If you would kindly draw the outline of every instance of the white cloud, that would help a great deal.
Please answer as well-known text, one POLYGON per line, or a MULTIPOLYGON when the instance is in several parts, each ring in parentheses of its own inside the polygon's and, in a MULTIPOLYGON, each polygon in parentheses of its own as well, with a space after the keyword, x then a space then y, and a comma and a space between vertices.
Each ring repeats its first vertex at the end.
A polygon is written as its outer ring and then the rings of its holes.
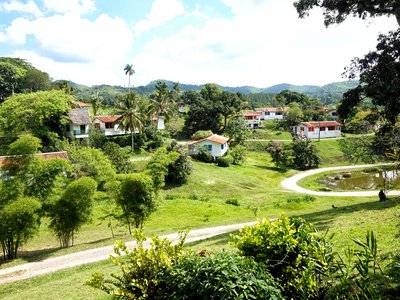
POLYGON ((140 21, 136 24, 135 29, 136 33, 140 35, 141 34, 153 28, 161 25, 171 20, 180 15, 184 14, 185 10, 183 4, 178 0, 155 0, 152 5, 150 12, 147 14, 146 18, 140 21))
POLYGON ((17 12, 30 14, 36 17, 39 17, 43 15, 39 8, 33 0, 29 0, 27 3, 23 3, 17 0, 13 0, 4 3, 0 3, 0 11, 5 11, 10 12, 14 11, 17 12))
POLYGON ((377 18, 370 22, 350 18, 342 24, 325 29, 321 11, 313 11, 307 19, 299 20, 291 2, 278 0, 256 1, 224 0, 234 14, 230 19, 216 18, 208 20, 204 26, 187 25, 179 31, 168 37, 156 37, 145 44, 143 50, 135 58, 137 65, 137 80, 143 83, 159 78, 194 83, 215 82, 226 85, 253 85, 262 87, 283 82, 299 84, 323 84, 341 79, 342 70, 354 56, 361 56, 375 47, 378 32, 396 28, 394 19, 377 18))
POLYGON ((96 9, 94 0, 43 0, 43 2, 46 8, 51 12, 64 14, 65 13, 72 13, 82 15, 91 12, 95 11, 96 9))

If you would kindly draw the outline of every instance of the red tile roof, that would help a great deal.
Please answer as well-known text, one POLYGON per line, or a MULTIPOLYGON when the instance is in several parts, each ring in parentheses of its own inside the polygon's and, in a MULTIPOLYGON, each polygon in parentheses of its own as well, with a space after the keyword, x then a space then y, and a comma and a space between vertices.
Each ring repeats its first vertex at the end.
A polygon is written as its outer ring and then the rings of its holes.
POLYGON ((261 112, 247 111, 242 112, 242 115, 245 116, 257 116, 261 115, 261 112))
MULTIPOLYGON (((58 159, 70 160, 66 151, 61 151, 60 152, 56 152, 38 153, 33 155, 36 157, 41 157, 46 160, 49 159, 60 158, 58 159)), ((0 167, 2 167, 5 163, 7 159, 7 158, 18 157, 22 155, 10 155, 8 156, 0 156, 0 167)))
POLYGON ((104 123, 111 123, 116 122, 123 116, 119 115, 113 115, 111 116, 95 116, 95 119, 97 119, 104 123))
POLYGON ((285 112, 287 111, 287 107, 283 108, 275 107, 265 107, 263 108, 255 108, 256 111, 263 112, 285 112))
POLYGON ((343 124, 339 122, 335 121, 325 121, 317 122, 319 121, 315 121, 313 122, 302 122, 301 124, 308 128, 322 127, 335 126, 342 126, 343 124))
POLYGON ((204 141, 211 141, 220 144, 225 144, 229 139, 229 138, 215 134, 214 134, 210 136, 209 137, 192 142, 188 145, 192 145, 197 144, 204 141))

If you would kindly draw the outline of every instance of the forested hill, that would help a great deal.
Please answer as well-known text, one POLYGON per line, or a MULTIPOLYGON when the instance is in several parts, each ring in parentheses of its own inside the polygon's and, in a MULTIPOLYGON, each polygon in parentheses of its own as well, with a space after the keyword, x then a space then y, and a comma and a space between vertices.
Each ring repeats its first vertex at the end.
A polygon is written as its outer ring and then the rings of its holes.
MULTIPOLYGON (((352 88, 356 87, 358 83, 357 81, 344 81, 327 84, 323 86, 307 85, 295 85, 284 83, 265 88, 258 88, 250 86, 235 87, 219 86, 222 90, 234 92, 239 92, 245 95, 250 104, 269 104, 273 98, 274 95, 279 93, 284 90, 288 90, 301 93, 313 98, 320 99, 323 103, 328 104, 339 102, 342 98, 343 93, 352 88)), ((105 103, 110 104, 114 102, 116 96, 122 93, 127 92, 127 88, 119 86, 100 85, 98 86, 89 87, 73 83, 71 83, 77 90, 76 95, 84 101, 87 101, 98 92, 103 98, 105 103)), ((146 85, 132 88, 140 94, 145 95, 152 93, 155 89, 156 81, 153 81, 146 85)), ((201 90, 203 85, 184 84, 180 83, 180 88, 182 91, 191 90, 201 90)), ((172 88, 174 84, 172 81, 165 81, 170 88, 172 88)))

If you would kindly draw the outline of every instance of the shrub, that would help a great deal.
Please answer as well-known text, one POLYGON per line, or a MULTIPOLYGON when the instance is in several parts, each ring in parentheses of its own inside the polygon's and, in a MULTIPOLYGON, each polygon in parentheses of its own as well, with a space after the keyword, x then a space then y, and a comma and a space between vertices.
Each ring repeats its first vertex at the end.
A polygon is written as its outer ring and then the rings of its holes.
POLYGON ((291 167, 293 164, 293 151, 290 145, 283 144, 280 142, 278 142, 271 141, 267 144, 266 151, 270 153, 273 162, 275 163, 276 167, 285 169, 286 168, 291 167))
POLYGON ((278 280, 286 297, 291 298, 298 298, 319 297, 324 293, 326 289, 324 277, 327 272, 329 264, 333 257, 332 248, 330 242, 323 237, 318 236, 313 226, 300 218, 281 218, 272 222, 265 220, 260 221, 255 225, 241 230, 239 234, 235 236, 235 244, 238 248, 241 254, 252 257, 258 262, 264 264, 274 278, 278 280))
POLYGON ((214 255, 207 256, 193 255, 186 255, 182 257, 176 262, 161 272, 158 277, 159 283, 160 299, 283 299, 275 281, 265 268, 261 265, 256 263, 252 258, 239 256, 235 254, 226 252, 222 252, 214 255))
POLYGON ((302 170, 319 167, 320 159, 318 155, 318 149, 313 145, 309 139, 305 138, 295 138, 291 146, 294 154, 293 165, 294 168, 302 170))
POLYGON ((247 154, 246 147, 245 147, 241 145, 237 145, 229 151, 229 154, 232 156, 233 160, 233 164, 237 165, 241 165, 245 162, 247 154))
POLYGON ((306 196, 295 198, 291 198, 287 200, 287 203, 298 203, 307 202, 311 202, 315 201, 316 198, 314 196, 308 195, 304 195, 306 196))
POLYGON ((191 173, 193 169, 193 165, 189 156, 188 151, 186 146, 180 145, 174 142, 168 149, 170 151, 174 151, 178 153, 179 157, 168 166, 168 173, 165 179, 169 183, 182 184, 186 182, 188 177, 191 173))
POLYGON ((213 162, 213 157, 209 151, 202 147, 195 147, 193 150, 193 152, 192 157, 193 157, 197 160, 208 163, 213 162))
POLYGON ((104 274, 98 273, 92 274, 92 278, 86 282, 87 285, 101 290, 109 294, 118 299, 158 299, 159 289, 159 281, 157 277, 160 271, 172 265, 173 261, 177 259, 182 254, 184 242, 188 232, 179 233, 179 242, 173 246, 171 240, 153 237, 150 243, 150 248, 146 244, 146 238, 141 230, 135 230, 134 236, 138 246, 129 248, 122 242, 118 242, 114 248, 115 256, 110 256, 110 260, 121 269, 121 274, 111 274, 112 279, 106 279, 104 274))
POLYGON ((198 140, 209 137, 209 136, 213 135, 213 132, 210 130, 198 130, 200 131, 196 131, 192 136, 192 139, 197 140, 198 140))
POLYGON ((236 206, 240 206, 240 204, 238 200, 236 199, 228 199, 224 202, 227 204, 236 206))
POLYGON ((229 155, 225 155, 227 156, 219 157, 217 160, 217 162, 218 166, 223 167, 229 167, 233 162, 233 157, 229 155))

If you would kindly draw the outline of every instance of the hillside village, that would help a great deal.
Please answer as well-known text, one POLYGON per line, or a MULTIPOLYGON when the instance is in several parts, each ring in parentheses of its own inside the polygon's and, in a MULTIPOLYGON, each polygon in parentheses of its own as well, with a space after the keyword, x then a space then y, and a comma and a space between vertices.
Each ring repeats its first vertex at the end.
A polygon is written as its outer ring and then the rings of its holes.
MULTIPOLYGON (((10 55, 0 57, 0 244, 2 251, 0 262, 0 299, 398 299, 400 294, 400 118, 400 29, 379 35, 376 49, 362 57, 354 59, 345 71, 348 80, 318 87, 281 84, 266 88, 224 86, 216 83, 186 84, 164 80, 155 80, 144 86, 135 86, 136 66, 128 63, 120 68, 128 86, 94 85, 90 87, 67 80, 53 80, 47 72, 38 68, 29 60, 10 55)), ((387 15, 400 25, 400 7, 397 2, 349 1, 345 3, 300 0, 293 3, 299 18, 305 18, 314 7, 322 8, 325 26, 345 22, 349 15, 362 20, 387 15)), ((16 2, 0 4, 0 12, 14 12, 16 2)), ((36 2, 19 3, 18 10, 35 7, 36 2)), ((155 26, 149 13, 141 26, 155 26)), ((38 6, 35 17, 42 18, 54 12, 40 11, 38 6)), ((138 26, 137 36, 152 29, 138 26)), ((0 27, 0 44, 10 36, 2 32, 0 27)), ((96 10, 87 6, 88 13, 96 10)))

